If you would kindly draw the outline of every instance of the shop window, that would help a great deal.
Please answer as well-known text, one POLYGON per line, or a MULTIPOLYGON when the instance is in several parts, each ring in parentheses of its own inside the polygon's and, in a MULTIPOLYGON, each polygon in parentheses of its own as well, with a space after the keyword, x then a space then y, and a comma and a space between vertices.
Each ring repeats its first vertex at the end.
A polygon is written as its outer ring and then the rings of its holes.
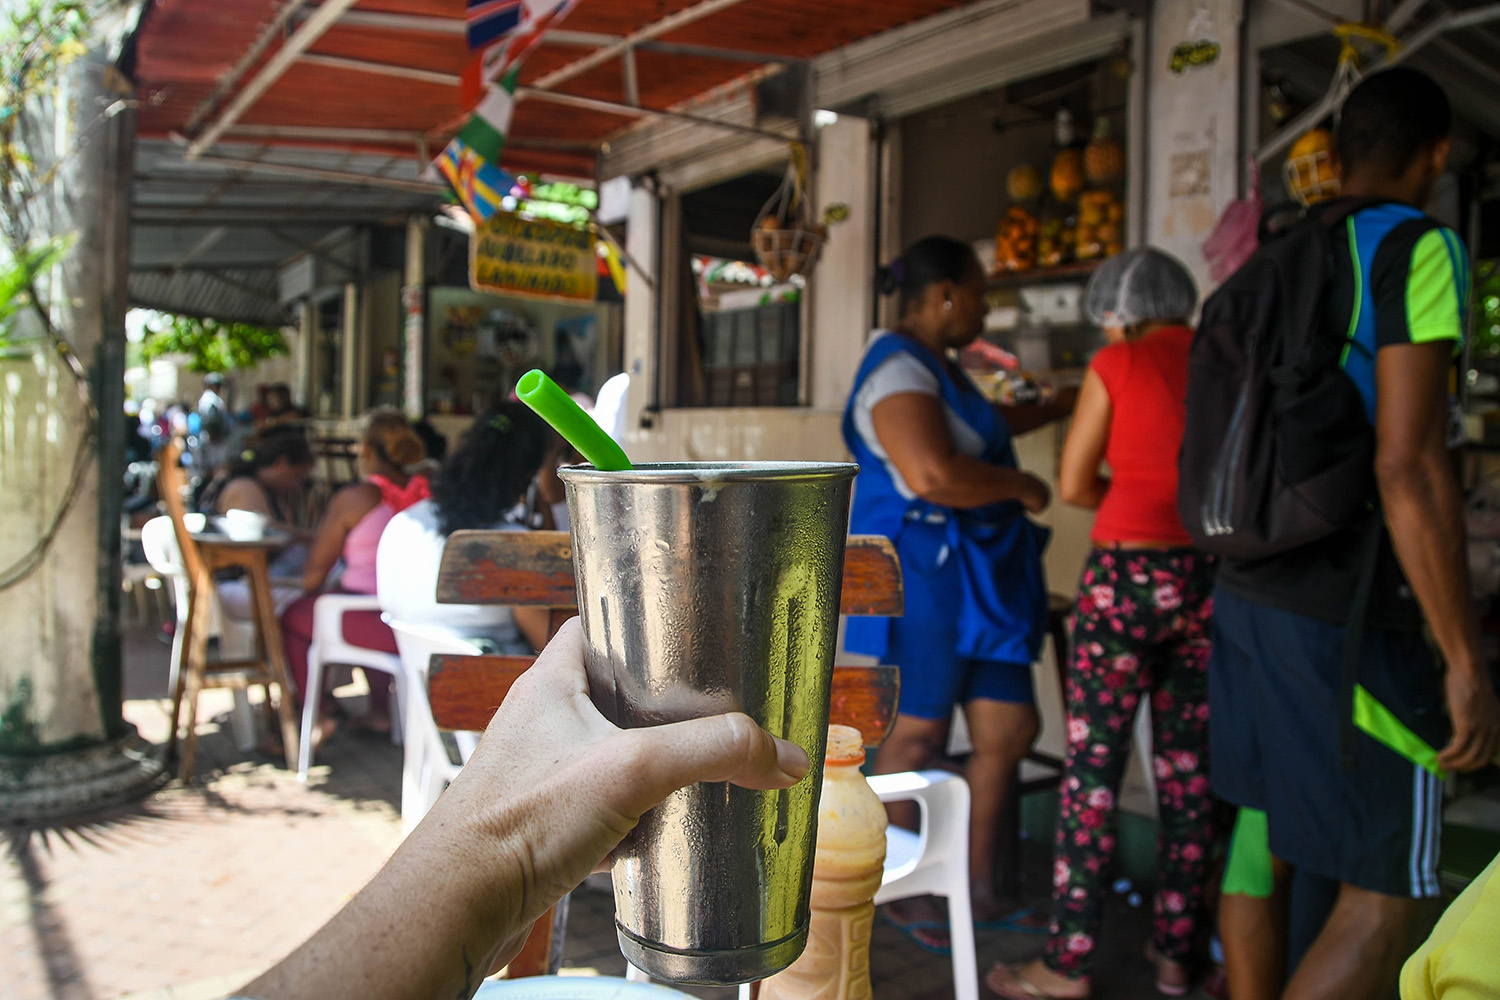
POLYGON ((676 268, 679 283, 674 336, 676 344, 676 406, 798 406, 800 394, 803 279, 797 276, 778 283, 756 262, 749 237, 761 208, 782 182, 781 168, 749 174, 680 196, 680 231, 676 268))

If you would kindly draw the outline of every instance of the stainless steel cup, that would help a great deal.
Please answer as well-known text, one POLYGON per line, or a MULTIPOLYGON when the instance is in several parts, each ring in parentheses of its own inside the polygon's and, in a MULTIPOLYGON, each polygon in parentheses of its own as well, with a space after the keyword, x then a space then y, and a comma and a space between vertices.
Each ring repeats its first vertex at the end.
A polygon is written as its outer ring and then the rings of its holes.
POLYGON ((697 463, 640 466, 629 472, 601 472, 588 467, 564 468, 591 697, 607 719, 629 729, 739 710, 772 733, 800 744, 814 763, 814 772, 789 791, 757 792, 719 782, 682 789, 646 815, 617 851, 613 871, 620 947, 629 961, 656 978, 679 983, 732 984, 765 978, 792 963, 806 946, 813 849, 828 717, 831 670, 838 622, 850 489, 857 465, 821 463, 697 463))

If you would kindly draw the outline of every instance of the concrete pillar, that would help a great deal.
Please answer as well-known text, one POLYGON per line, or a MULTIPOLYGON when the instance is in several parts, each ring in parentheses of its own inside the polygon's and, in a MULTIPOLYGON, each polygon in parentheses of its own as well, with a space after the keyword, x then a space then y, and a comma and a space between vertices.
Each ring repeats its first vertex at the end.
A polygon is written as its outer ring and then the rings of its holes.
POLYGON ((632 263, 628 272, 624 311, 623 364, 630 375, 625 418, 627 450, 630 442, 642 438, 641 416, 656 399, 655 389, 660 301, 658 286, 660 231, 660 199, 644 186, 632 187, 629 199, 626 250, 632 263))
POLYGON ((815 409, 842 411, 874 320, 874 249, 877 238, 876 150, 869 120, 847 116, 819 130, 815 192, 816 215, 820 216, 831 203, 844 203, 851 209, 848 220, 832 227, 830 238, 810 282, 810 329, 806 338, 811 379, 808 403, 815 409))
POLYGON ((296 380, 296 396, 299 403, 310 414, 315 413, 315 366, 317 354, 318 325, 316 308, 310 300, 302 299, 298 308, 299 322, 298 357, 296 380))
POLYGON ((1204 296, 1212 286, 1201 247, 1227 204, 1237 196, 1241 163, 1240 134, 1240 59, 1244 0, 1158 0, 1153 9, 1146 67, 1148 113, 1146 206, 1146 241, 1178 256, 1191 270, 1204 296), (1179 44, 1207 40, 1219 43, 1219 57, 1209 64, 1172 70, 1172 52, 1179 44))
POLYGON ((0 635, 5 635, 5 653, 0 656, 0 821, 42 821, 126 801, 160 779, 162 764, 121 716, 119 529, 123 459, 122 397, 130 184, 135 124, 124 95, 106 84, 111 54, 102 42, 72 64, 63 75, 55 100, 23 112, 29 151, 41 164, 61 158, 53 184, 35 199, 39 234, 74 233, 72 250, 46 285, 52 320, 89 372, 99 422, 92 427, 87 402, 59 354, 43 347, 0 359, 0 574, 13 570, 56 525, 55 535, 32 571, 0 592, 0 635))
POLYGON ((359 285, 349 281, 343 287, 342 329, 340 343, 340 416, 348 420, 357 415, 359 404, 359 357, 361 298, 359 285))
POLYGON ((407 222, 405 271, 401 294, 402 316, 402 378, 403 408, 409 420, 419 420, 425 412, 425 263, 427 220, 414 214, 407 222))

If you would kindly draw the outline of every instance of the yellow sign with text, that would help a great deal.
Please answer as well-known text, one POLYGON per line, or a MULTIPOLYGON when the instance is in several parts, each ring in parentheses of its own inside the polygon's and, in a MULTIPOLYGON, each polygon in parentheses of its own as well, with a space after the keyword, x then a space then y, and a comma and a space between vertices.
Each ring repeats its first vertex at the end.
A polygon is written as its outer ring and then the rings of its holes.
POLYGON ((507 213, 497 213, 471 236, 470 283, 473 290, 485 293, 592 302, 597 294, 596 237, 589 231, 546 220, 529 221, 507 213))

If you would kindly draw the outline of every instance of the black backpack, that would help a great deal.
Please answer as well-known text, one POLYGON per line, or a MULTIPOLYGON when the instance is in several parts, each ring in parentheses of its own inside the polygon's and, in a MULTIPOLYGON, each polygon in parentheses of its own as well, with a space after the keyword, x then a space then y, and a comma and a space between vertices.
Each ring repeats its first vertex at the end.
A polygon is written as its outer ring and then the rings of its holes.
POLYGON ((1354 213, 1379 202, 1363 199, 1345 199, 1316 206, 1283 232, 1266 238, 1251 258, 1206 301, 1190 352, 1185 429, 1179 461, 1178 509, 1186 529, 1202 551, 1247 561, 1287 552, 1341 530, 1368 522, 1376 489, 1373 470, 1375 439, 1357 387, 1339 366, 1348 331, 1330 328, 1328 303, 1336 268, 1331 231, 1354 213))

